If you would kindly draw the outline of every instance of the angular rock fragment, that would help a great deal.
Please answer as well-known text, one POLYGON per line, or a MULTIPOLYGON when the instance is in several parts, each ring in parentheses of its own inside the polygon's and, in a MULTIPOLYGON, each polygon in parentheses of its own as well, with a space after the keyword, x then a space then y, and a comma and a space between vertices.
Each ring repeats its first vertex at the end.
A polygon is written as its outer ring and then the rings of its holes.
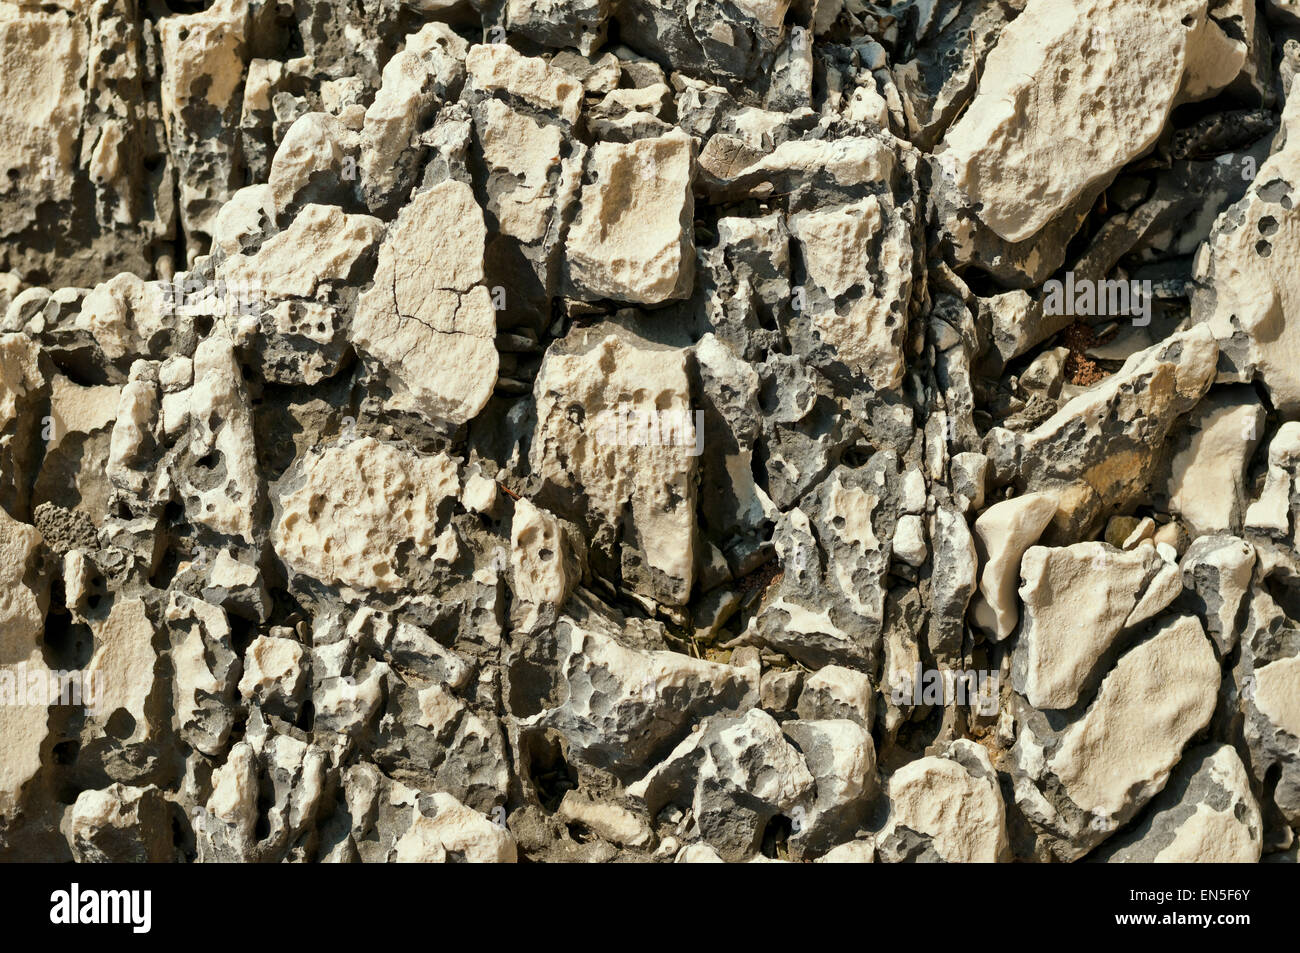
POLYGON ((589 153, 577 214, 568 234, 565 250, 566 279, 576 295, 586 298, 606 298, 649 306, 690 295, 694 276, 694 264, 692 176, 694 161, 692 140, 678 130, 658 138, 639 140, 628 144, 598 143, 589 153), (633 209, 643 209, 654 218, 633 214, 633 209))
POLYGON ((961 739, 948 746, 942 754, 920 759, 901 768, 891 777, 887 788, 891 812, 886 826, 876 837, 877 850, 885 862, 925 860, 952 863, 970 862, 987 863, 1002 860, 1008 849, 1005 808, 995 772, 983 747, 961 739))
POLYGON ((566 738, 570 756, 625 777, 636 775, 640 767, 663 754, 689 732, 691 722, 719 711, 740 711, 757 700, 758 682, 756 672, 728 665, 701 661, 665 651, 647 652, 627 647, 611 634, 563 620, 557 627, 559 637, 556 679, 563 688, 560 703, 526 719, 524 726, 554 729, 566 738))
POLYGON ((305 458, 300 484, 282 493, 273 539, 276 551, 290 569, 327 585, 384 591, 400 589, 404 584, 400 572, 408 558, 414 562, 429 559, 443 523, 441 512, 459 491, 458 466, 443 454, 425 458, 366 437, 341 446, 332 446, 305 458))
POLYGON ((1099 852, 1098 859, 1111 863, 1257 863, 1262 848, 1262 820, 1244 767, 1235 751, 1228 745, 1211 745, 1189 751, 1165 790, 1154 800, 1145 818, 1133 832, 1116 838, 1099 852))
POLYGON ((686 351, 654 344, 620 328, 597 329, 573 335, 547 353, 535 385, 537 428, 532 441, 531 463, 543 486, 537 502, 585 526, 592 542, 592 562, 603 567, 619 567, 623 580, 637 591, 671 606, 687 602, 695 572, 696 441, 698 436, 686 351))
POLYGON ((498 372, 498 355, 494 343, 496 320, 490 291, 484 284, 483 250, 486 234, 480 209, 469 187, 457 182, 445 182, 416 197, 403 211, 381 245, 373 287, 360 298, 352 329, 352 341, 381 368, 400 405, 456 427, 477 415, 490 397, 498 372))
POLYGON ((630 796, 645 803, 652 817, 671 802, 691 808, 701 839, 724 858, 743 859, 756 847, 768 823, 777 815, 791 816, 813 791, 816 782, 798 751, 783 737, 777 723, 762 711, 752 710, 745 715, 719 716, 709 719, 645 777, 627 789, 630 796))
POLYGON ((996 467, 1016 467, 1016 483, 1033 492, 1051 492, 1058 503, 1051 534, 1069 539, 1086 532, 1105 516, 1135 502, 1143 492, 1160 458, 1163 443, 1181 416, 1195 406, 1213 381, 1218 350, 1209 329, 1197 326, 1130 357, 1114 375, 1073 398, 1049 419, 1027 434, 1013 436, 1009 443, 995 447, 996 467))
MULTIPOLYGON (((1300 146, 1295 135, 1288 135, 1285 146, 1260 166, 1245 198, 1219 217, 1208 241, 1198 251, 1196 261, 1196 289, 1193 299, 1193 316, 1209 328, 1220 348, 1219 379, 1225 381, 1260 381, 1279 412, 1292 417, 1300 408, 1300 383, 1294 363, 1286 358, 1298 345, 1286 315, 1292 312, 1292 283, 1280 269, 1300 240, 1300 218, 1295 209, 1295 187, 1300 181, 1300 146)), ((1300 97, 1291 96, 1282 118, 1284 130, 1294 130, 1300 110, 1300 97)))
POLYGON ((80 863, 154 863, 172 860, 171 827, 171 811, 157 787, 133 788, 119 783, 102 790, 88 790, 81 792, 72 808, 69 836, 74 857, 80 863))
POLYGON ((1152 617, 1168 606, 1183 590, 1177 565, 1165 561, 1151 545, 1120 553, 1103 543, 1081 543, 1058 549, 1033 547, 1025 553, 1020 570, 1024 581, 1018 591, 1025 610, 1013 657, 1013 685, 1037 709, 1068 709, 1074 705, 1093 670, 1123 631, 1152 617))
POLYGON ((1225 29, 1203 0, 1136 5, 1114 0, 1090 0, 1083 6, 1063 0, 1031 0, 1023 13, 1004 28, 984 65, 980 89, 970 107, 944 139, 943 161, 959 185, 979 207, 979 217, 1005 240, 1022 241, 1037 233, 1080 195, 1094 195, 1121 166, 1146 151, 1157 139, 1172 108, 1181 101, 1202 98, 1231 81, 1244 63, 1248 46, 1240 29, 1253 27, 1253 8, 1245 4, 1249 22, 1225 29), (1050 76, 1059 94, 1047 95, 1036 79, 1050 76), (1078 146, 1068 162, 1060 146, 1062 139, 1078 146), (1135 86, 1142 90, 1140 99, 1130 95, 1135 86))
POLYGON ((1021 811, 1046 837, 1052 852, 1063 860, 1077 859, 1131 819, 1147 801, 1165 787, 1186 743, 1207 725, 1213 713, 1220 670, 1211 644, 1196 618, 1184 616, 1167 620, 1151 638, 1124 654, 1102 682, 1095 698, 1080 717, 1057 729, 1040 716, 1023 725, 1014 748, 1016 801, 1021 811))

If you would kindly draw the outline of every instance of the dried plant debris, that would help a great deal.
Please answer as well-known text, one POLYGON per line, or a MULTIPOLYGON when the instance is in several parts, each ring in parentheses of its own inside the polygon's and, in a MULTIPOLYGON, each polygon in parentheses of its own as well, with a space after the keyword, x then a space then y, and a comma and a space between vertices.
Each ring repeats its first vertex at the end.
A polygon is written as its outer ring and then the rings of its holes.
POLYGON ((1278 0, 437 0, 345 3, 0 0, 0 860, 581 862, 1295 861, 1300 821, 1300 213, 1300 4, 1278 0))

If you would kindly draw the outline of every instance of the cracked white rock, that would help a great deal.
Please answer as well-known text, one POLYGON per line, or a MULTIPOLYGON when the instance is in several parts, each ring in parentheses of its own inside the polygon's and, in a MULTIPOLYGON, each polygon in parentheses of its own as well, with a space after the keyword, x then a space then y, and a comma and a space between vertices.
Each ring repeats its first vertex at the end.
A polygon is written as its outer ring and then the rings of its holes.
POLYGON ((482 213, 468 185, 448 180, 415 197, 403 210, 382 243, 373 287, 361 297, 352 329, 352 342, 373 362, 384 369, 401 406, 457 426, 475 417, 488 401, 496 384, 499 362, 495 345, 496 315, 490 290, 484 284, 483 253, 487 234, 482 213))

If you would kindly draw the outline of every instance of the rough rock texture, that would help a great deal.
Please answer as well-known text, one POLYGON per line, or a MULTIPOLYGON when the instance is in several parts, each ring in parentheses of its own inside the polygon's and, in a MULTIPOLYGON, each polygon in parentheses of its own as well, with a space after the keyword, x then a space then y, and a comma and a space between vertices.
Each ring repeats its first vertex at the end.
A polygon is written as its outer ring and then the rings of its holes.
POLYGON ((1300 6, 1289 0, 449 0, 0 3, 0 860, 104 862, 1122 862, 1294 860, 1300 831, 1300 290, 1300 6))

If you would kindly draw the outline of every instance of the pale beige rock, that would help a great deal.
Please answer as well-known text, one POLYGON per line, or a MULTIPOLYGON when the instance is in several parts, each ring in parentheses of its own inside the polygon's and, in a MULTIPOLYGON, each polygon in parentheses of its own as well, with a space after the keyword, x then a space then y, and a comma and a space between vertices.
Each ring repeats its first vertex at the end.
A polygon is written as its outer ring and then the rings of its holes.
POLYGON ((0 507, 0 664, 18 663, 28 659, 37 648, 43 631, 48 600, 48 582, 39 571, 39 556, 43 541, 40 533, 33 527, 15 520, 0 507))
POLYGON ((178 481, 192 504, 192 519, 207 526, 215 532, 253 543, 264 495, 254 432, 252 406, 232 342, 219 329, 201 342, 194 356, 195 384, 189 393, 190 435, 189 452, 196 461, 213 454, 224 467, 225 479, 216 485, 201 486, 184 479, 178 481))
POLYGON ((879 197, 872 195, 849 205, 803 213, 790 219, 791 232, 799 239, 809 279, 830 299, 827 304, 813 309, 812 322, 822 340, 832 346, 838 359, 867 379, 876 390, 894 389, 901 382, 905 366, 902 350, 911 284, 912 250, 910 233, 893 210, 883 208, 879 197), (852 290, 856 291, 845 303, 835 303, 852 290))
POLYGON ((1167 605, 1181 590, 1176 566, 1161 574, 1168 564, 1149 546, 1128 553, 1099 542, 1087 542, 1060 548, 1031 547, 1024 555, 1019 569, 1024 582, 1019 589, 1024 615, 1014 655, 1013 670, 1015 685, 1035 708, 1064 709, 1074 705, 1090 672, 1123 631, 1134 623, 1131 617, 1141 606, 1147 617, 1167 605), (1173 579, 1175 585, 1161 587, 1162 606, 1142 606, 1144 598, 1157 579, 1173 579))
POLYGON ((404 586, 396 561, 398 548, 404 543, 413 543, 416 555, 431 553, 440 529, 439 508, 459 492, 458 470, 455 461, 444 455, 420 456, 367 437, 306 455, 302 485, 281 498, 280 515, 273 531, 273 544, 278 555, 293 570, 328 584, 395 592, 404 586))
POLYGON ((220 607, 173 591, 166 606, 165 621, 171 637, 172 694, 176 726, 185 742, 209 756, 217 756, 224 750, 234 721, 235 690, 239 659, 229 647, 230 628, 224 612, 220 607))
POLYGON ((453 725, 465 709, 464 704, 444 686, 436 683, 418 691, 417 698, 420 714, 416 723, 431 730, 437 735, 442 735, 449 727, 453 725))
MULTIPOLYGON (((49 711, 45 706, 7 703, 0 704, 0 818, 13 818, 23 797, 24 789, 42 770, 42 756, 49 733, 49 711)), ((27 661, 26 671, 29 675, 46 671, 37 651, 27 661)), ((8 665, 0 667, 0 680, 10 670, 8 665)))
POLYGON ((875 692, 869 677, 864 673, 838 665, 826 665, 806 679, 798 701, 798 717, 810 719, 848 718, 870 730, 874 722, 875 692))
POLYGON ((279 214, 290 208, 299 194, 312 183, 313 176, 325 173, 346 181, 348 159, 355 163, 356 137, 341 120, 326 113, 306 113, 298 118, 285 134, 272 161, 267 184, 274 209, 279 214))
POLYGON ((75 859, 79 863, 112 862, 141 862, 164 863, 173 860, 170 824, 171 810, 161 791, 156 786, 136 787, 115 783, 104 789, 81 791, 68 814, 67 837, 75 859))
POLYGON ((244 242, 262 235, 275 216, 274 192, 269 184, 249 185, 235 192, 215 216, 212 227, 213 248, 221 250, 228 256, 241 254, 244 242))
POLYGON ((531 449, 533 468, 549 486, 548 495, 542 502, 563 517, 592 519, 605 527, 592 538, 593 555, 613 547, 615 527, 624 526, 622 546, 623 579, 635 590, 670 605, 685 605, 693 584, 695 560, 696 460, 686 439, 671 445, 653 443, 638 430, 637 421, 653 420, 678 425, 686 419, 694 429, 686 350, 658 346, 628 333, 604 333, 598 330, 577 337, 563 354, 554 347, 545 358, 534 387, 537 403, 537 428, 531 449), (586 496, 585 512, 574 506, 574 493, 586 496))
POLYGON ((1166 0, 1137 4, 1121 0, 1030 0, 1023 13, 1005 27, 983 66, 977 97, 945 137, 941 161, 960 189, 981 206, 979 217, 1002 238, 1016 243, 1032 237, 1080 197, 1104 186, 1121 167, 1148 150, 1160 135, 1174 106, 1187 99, 1202 98, 1233 79, 1245 61, 1250 43, 1230 40, 1216 22, 1207 22, 1207 0, 1166 0))
POLYGON ((109 427, 115 419, 122 387, 112 385, 92 386, 80 386, 61 374, 52 378, 51 415, 53 425, 47 444, 47 453, 55 450, 69 433, 89 434, 109 427))
POLYGON ((361 138, 361 171, 366 185, 384 191, 392 188, 398 177, 399 160, 412 143, 422 124, 439 104, 438 86, 446 87, 461 76, 468 45, 444 23, 427 23, 417 32, 407 37, 405 47, 391 58, 384 67, 381 84, 366 112, 361 138))
POLYGON ((823 719, 805 719, 801 717, 785 725, 785 732, 798 746, 815 778, 816 792, 809 820, 816 825, 819 816, 860 804, 878 791, 875 745, 869 730, 855 721, 837 718, 823 719))
POLYGON ((293 699, 303 687, 305 675, 302 666, 304 651, 301 644, 291 639, 259 636, 249 646, 244 655, 244 672, 237 688, 242 698, 263 701, 275 696, 285 699, 293 699))
POLYGON ((901 826, 930 838, 935 850, 944 861, 955 863, 991 863, 1003 859, 1008 850, 1004 802, 988 754, 980 745, 960 739, 951 745, 945 756, 931 756, 912 761, 895 772, 889 782, 890 818, 876 841, 881 843, 901 826))
POLYGON ((1273 662, 1256 670, 1255 705, 1273 724, 1283 729, 1291 735, 1300 738, 1300 659, 1294 657, 1273 662))
POLYGON ((1201 325, 1175 334, 1129 357, 1119 371, 1068 401, 1053 416, 1026 435, 1012 437, 1019 446, 1019 475, 1030 491, 1052 492, 1058 504, 1050 533, 1064 541, 1072 541, 1094 529, 1104 516, 1150 498, 1149 486, 1164 455, 1167 439, 1181 416, 1196 406, 1215 378, 1219 352, 1210 330, 1201 325), (1121 432, 1127 435, 1124 445, 1116 448, 1113 442, 1121 432))
POLYGON ((599 836, 613 843, 633 848, 648 846, 653 836, 646 823, 630 811, 615 804, 590 798, 575 790, 570 790, 564 795, 557 812, 565 821, 580 823, 599 836))
POLYGON ((164 59, 169 68, 162 89, 163 116, 174 117, 198 95, 220 111, 232 101, 243 81, 244 63, 239 51, 244 42, 248 6, 246 0, 218 0, 204 13, 162 18, 159 25, 164 59))
POLYGON ((694 276, 694 204, 691 186, 694 160, 692 139, 679 129, 662 136, 628 143, 600 142, 590 150, 587 166, 588 183, 581 190, 579 211, 568 234, 565 251, 569 281, 581 295, 650 305, 684 297, 690 294, 694 276))
POLYGON ((173 153, 179 160, 179 207, 187 232, 210 234, 213 220, 222 205, 236 189, 237 147, 222 142, 211 135, 211 124, 215 116, 231 126, 238 126, 250 21, 248 0, 219 0, 200 12, 162 17, 157 22, 159 51, 163 67, 160 93, 162 118, 173 153))
POLYGON ((142 600, 117 600, 107 617, 93 626, 95 650, 85 673, 96 694, 92 715, 110 720, 119 710, 124 711, 134 720, 135 728, 129 740, 136 742, 150 740, 158 726, 154 725, 146 708, 155 689, 158 654, 153 645, 155 629, 142 600))
POLYGON ((252 255, 237 255, 228 260, 219 272, 220 276, 255 297, 278 298, 284 297, 313 298, 323 283, 342 284, 347 281, 358 258, 372 248, 383 237, 384 227, 381 221, 370 216, 346 214, 337 207, 311 204, 301 210, 286 230, 270 238, 252 255))
POLYGON ((232 748, 225 764, 213 772, 213 791, 207 803, 207 811, 221 822, 233 828, 238 836, 245 840, 252 839, 258 815, 258 793, 257 758, 249 742, 241 741, 232 748))
POLYGON ((160 414, 157 385, 152 377, 152 367, 146 362, 138 361, 132 366, 130 379, 120 392, 113 428, 110 438, 109 453, 105 469, 106 474, 115 486, 140 491, 145 483, 143 475, 132 471, 146 457, 155 437, 160 414))
POLYGON ((1143 799, 1133 792, 1146 792, 1147 797, 1163 788, 1186 743, 1207 724, 1214 711, 1221 672, 1211 644, 1195 617, 1179 617, 1164 627, 1157 635, 1124 655, 1103 681, 1096 700, 1081 719, 1064 732, 1060 746, 1047 762, 1047 769, 1059 779, 1064 793, 1082 810, 1097 816, 1117 817, 1143 799))
POLYGON ((108 359, 117 360, 127 355, 144 353, 148 348, 149 340, 158 332, 172 325, 174 321, 164 312, 159 291, 136 276, 124 273, 98 285, 89 292, 82 302, 82 309, 76 320, 76 326, 88 329, 108 359))
POLYGON ((46 391, 45 374, 41 367, 40 350, 37 342, 22 334, 0 334, 0 507, 23 513, 30 499, 30 474, 37 465, 41 448, 36 439, 46 427, 37 427, 36 413, 41 413, 46 391))
POLYGON ((723 181, 724 193, 768 194, 778 185, 797 181, 813 175, 825 175, 838 186, 848 187, 876 182, 893 182, 896 177, 899 160, 895 151, 885 140, 869 137, 848 137, 836 139, 786 141, 775 148, 758 150, 759 158, 740 161, 741 156, 734 147, 735 137, 715 135, 700 155, 700 167, 723 181))
POLYGON ((1205 16, 1198 19, 1188 36, 1188 63, 1180 100, 1201 100, 1226 87, 1241 74, 1248 61, 1255 31, 1256 5, 1248 0, 1228 0, 1222 3, 1209 3, 1205 16))
POLYGON ((685 846, 676 856, 673 863, 726 863, 715 849, 707 844, 701 843, 696 843, 685 846))
POLYGON ((18 418, 21 402, 43 386, 45 380, 38 363, 40 351, 38 345, 23 334, 0 334, 0 431, 6 430, 18 418))
POLYGON ((1278 430, 1269 446, 1267 475, 1264 487, 1259 498, 1247 508, 1245 523, 1248 528, 1284 538, 1293 532, 1293 520, 1291 503, 1297 469, 1300 465, 1300 422, 1285 422, 1278 430))
POLYGON ((1172 841, 1155 856, 1156 863, 1256 863, 1260 859, 1263 827, 1247 774, 1240 758, 1232 748, 1225 745, 1219 749, 1209 767, 1210 775, 1237 799, 1225 810, 1203 803, 1197 806, 1196 813, 1178 828, 1172 841), (1243 805, 1245 817, 1238 818, 1235 808, 1239 804, 1243 805))
POLYGON ((358 349, 385 369, 400 406, 458 425, 475 417, 486 404, 496 383, 499 361, 495 345, 496 315, 489 290, 484 285, 483 254, 488 231, 470 186, 449 180, 417 196, 402 211, 380 249, 374 286, 361 297, 351 333, 358 349))
POLYGON ((0 16, 0 62, 5 63, 5 75, 0 85, 0 166, 6 173, 0 176, 0 233, 16 234, 35 221, 41 201, 65 201, 71 198, 79 160, 76 153, 87 96, 84 84, 88 39, 84 20, 57 12, 26 10, 14 16, 0 16))
MULTIPOLYGON (((667 739, 683 736, 700 717, 720 711, 743 709, 758 702, 759 664, 745 667, 706 661, 668 650, 646 651, 627 647, 617 638, 617 630, 607 620, 593 619, 588 627, 581 627, 565 615, 558 629, 568 635, 560 668, 563 688, 551 706, 522 724, 557 730, 567 737, 570 760, 593 760, 605 767, 637 776, 645 772, 645 763, 667 739)), ((770 725, 779 737, 775 721, 770 725)))
POLYGON ((974 535, 983 568, 979 578, 979 588, 982 599, 976 601, 973 619, 998 640, 1006 638, 1015 628, 1019 615, 1015 592, 1018 584, 1021 559, 1027 549, 1033 545, 1056 513, 1057 505, 1055 498, 1049 494, 1037 493, 1018 497, 993 504, 974 523, 974 535))
POLYGON ((42 428, 46 454, 35 486, 34 497, 38 504, 47 500, 83 513, 99 526, 110 511, 109 498, 111 487, 104 478, 111 438, 111 430, 116 418, 122 388, 114 385, 81 386, 60 374, 51 379, 51 400, 47 425, 42 428))
POLYGON ((430 798, 436 815, 427 817, 417 811, 410 828, 396 843, 394 860, 400 863, 446 863, 452 854, 469 863, 514 863, 517 859, 517 850, 514 838, 508 830, 462 804, 449 794, 436 791, 430 798))
POLYGON ((493 480, 476 473, 467 476, 462 494, 462 501, 468 510, 485 515, 490 514, 494 509, 499 498, 497 483, 493 480))
POLYGON ((1188 415, 1189 445, 1171 458, 1168 488, 1170 512, 1180 516, 1193 536, 1238 532, 1246 503, 1245 469, 1262 435, 1265 411, 1252 394, 1247 398, 1234 394, 1209 397, 1188 415))
POLYGON ((866 840, 856 840, 849 843, 838 845, 816 861, 820 863, 873 863, 875 859, 875 849, 871 842, 866 840))
POLYGON ((489 168, 506 171, 516 183, 491 196, 488 208, 497 218, 501 232, 527 244, 542 240, 552 222, 556 196, 549 183, 552 173, 560 167, 564 137, 560 126, 542 124, 496 100, 488 100, 483 105, 479 137, 485 162, 489 168))
POLYGON ((489 92, 506 92, 544 111, 556 112, 569 124, 575 123, 579 116, 584 88, 573 75, 538 58, 524 56, 506 44, 483 44, 470 47, 465 60, 468 82, 476 88, 489 92))
POLYGON ((1293 358, 1300 350, 1300 324, 1287 318, 1300 308, 1300 290, 1290 266, 1300 252, 1300 211, 1294 204, 1295 187, 1300 184, 1300 92, 1293 88, 1282 117, 1286 145, 1260 165, 1245 198, 1220 216, 1208 241, 1197 252, 1195 268, 1196 291, 1193 298, 1193 317, 1208 326, 1227 357, 1219 380, 1261 381, 1279 414, 1293 419, 1300 410, 1300 363, 1293 358))
POLYGON ((570 570, 570 545, 559 519, 525 499, 516 501, 511 527, 511 562, 512 584, 516 597, 530 603, 562 607, 577 581, 570 570))

